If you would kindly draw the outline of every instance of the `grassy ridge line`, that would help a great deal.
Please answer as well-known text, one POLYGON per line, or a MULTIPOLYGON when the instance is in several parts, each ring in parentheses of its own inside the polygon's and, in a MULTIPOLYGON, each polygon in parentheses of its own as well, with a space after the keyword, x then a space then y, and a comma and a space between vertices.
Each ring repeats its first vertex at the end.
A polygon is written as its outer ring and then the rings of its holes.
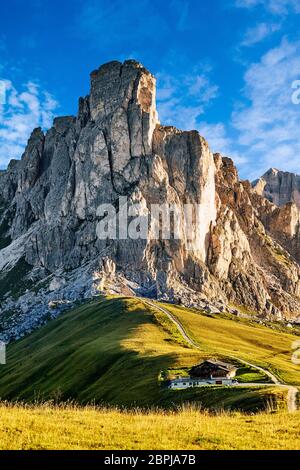
POLYGON ((300 411, 293 414, 281 413, 263 413, 249 416, 238 413, 223 413, 211 415, 205 411, 200 412, 188 406, 177 412, 160 412, 135 410, 131 412, 122 412, 116 409, 79 408, 70 406, 60 407, 47 406, 37 407, 29 407, 0 405, 0 450, 42 449, 55 449, 62 450, 79 449, 94 450, 98 449, 113 450, 197 450, 236 450, 240 449, 259 450, 271 449, 278 450, 298 450, 300 446, 299 424, 300 411))

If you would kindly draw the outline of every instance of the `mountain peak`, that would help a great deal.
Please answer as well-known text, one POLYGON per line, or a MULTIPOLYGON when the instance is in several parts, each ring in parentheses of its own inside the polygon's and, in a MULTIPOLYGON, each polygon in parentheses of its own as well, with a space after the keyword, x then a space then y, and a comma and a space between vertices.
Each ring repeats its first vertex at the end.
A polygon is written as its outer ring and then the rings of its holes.
POLYGON ((109 62, 103 65, 91 73, 91 89, 89 100, 91 118, 95 121, 109 122, 114 117, 118 116, 118 120, 123 122, 125 127, 132 119, 137 121, 133 125, 137 132, 138 127, 143 126, 143 132, 139 131, 140 136, 142 134, 143 145, 147 153, 151 153, 152 135, 155 127, 158 122, 158 118, 156 110, 156 80, 144 66, 135 60, 128 60, 123 63, 116 61, 109 62))
POLYGON ((281 172, 281 171, 276 168, 273 167, 269 169, 264 175, 276 175, 281 172))
MULTIPOLYGON (((91 72, 91 90, 89 95, 80 99, 78 117, 66 116, 55 119, 52 127, 45 135, 38 129, 31 135, 22 160, 0 173, 0 301, 3 320, 0 324, 1 338, 10 340, 39 325, 53 312, 48 305, 55 303, 58 313, 73 300, 91 297, 94 293, 107 291, 150 296, 214 311, 230 311, 232 303, 245 306, 252 311, 271 318, 298 315, 300 310, 299 254, 293 244, 297 228, 297 211, 279 211, 261 197, 254 195, 249 183, 241 182, 233 162, 219 154, 213 155, 207 142, 195 131, 184 131, 159 125, 155 105, 156 81, 152 74, 138 62, 131 60, 123 62, 112 61, 91 72), (104 236, 98 229, 108 210, 116 232, 104 236), (272 228, 277 241, 266 244, 266 231, 272 228), (161 208, 169 220, 163 220, 159 212, 152 212, 152 207, 161 208), (18 300, 9 292, 12 277, 14 281, 14 295, 18 288, 18 300), (285 225, 281 221, 288 220, 282 240, 277 230, 285 225), (6 313, 12 311, 13 304, 13 322, 5 323, 6 313), (125 207, 128 219, 119 218, 125 207), (169 234, 163 233, 162 227, 170 226, 169 234), (278 262, 279 241, 282 245, 278 262), (20 273, 19 284, 14 272, 20 273), (43 286, 39 291, 35 288, 37 284, 43 286)), ((292 187, 294 198, 299 197, 295 184, 287 175, 276 177, 277 169, 271 169, 269 175, 261 179, 262 192, 268 190, 276 204, 275 195, 290 200, 292 187)))
POLYGON ((300 176, 294 173, 286 172, 271 167, 261 178, 253 182, 253 187, 256 192, 269 200, 278 206, 282 206, 293 201, 300 210, 300 176))

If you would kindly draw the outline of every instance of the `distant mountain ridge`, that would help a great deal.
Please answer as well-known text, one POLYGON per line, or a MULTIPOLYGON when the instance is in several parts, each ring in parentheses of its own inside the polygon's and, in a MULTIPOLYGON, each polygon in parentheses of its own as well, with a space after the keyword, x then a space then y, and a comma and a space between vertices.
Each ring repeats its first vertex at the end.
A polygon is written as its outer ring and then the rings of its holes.
POLYGON ((276 205, 281 206, 289 202, 294 202, 300 210, 300 175, 293 173, 281 171, 271 167, 261 178, 253 182, 253 187, 257 193, 265 197, 276 205))
POLYGON ((235 311, 239 305, 249 313, 272 319, 285 318, 296 322, 300 317, 300 291, 299 210, 295 204, 282 204, 298 194, 282 177, 272 176, 261 191, 264 181, 252 185, 247 181, 241 181, 232 160, 212 153, 206 140, 196 131, 182 131, 159 123, 155 100, 156 88, 154 76, 138 62, 132 60, 121 63, 116 61, 105 64, 91 74, 91 90, 88 96, 80 99, 77 116, 57 117, 46 134, 39 128, 33 131, 21 161, 12 160, 6 171, 0 173, 0 337, 9 340, 20 337, 57 315, 75 301, 90 297, 101 291, 150 296, 212 311, 235 311), (98 239, 97 226, 101 218, 97 212, 99 205, 111 203, 119 212, 119 197, 127 197, 128 207, 138 203, 141 218, 152 204, 175 204, 180 209, 177 219, 180 235, 179 239, 153 239, 150 227, 148 239, 98 239), (200 219, 185 229, 183 216, 185 204, 199 205, 200 219), (272 189, 273 201, 280 203, 280 208, 266 198, 272 189), (195 235, 196 242, 188 242, 189 235, 195 235))

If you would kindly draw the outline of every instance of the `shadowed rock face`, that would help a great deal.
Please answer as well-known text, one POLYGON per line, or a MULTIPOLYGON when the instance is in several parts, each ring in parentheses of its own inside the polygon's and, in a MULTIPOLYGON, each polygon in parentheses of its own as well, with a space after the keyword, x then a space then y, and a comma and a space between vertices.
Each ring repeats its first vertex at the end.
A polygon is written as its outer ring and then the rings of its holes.
POLYGON ((46 315, 48 302, 67 301, 90 296, 95 287, 129 293, 142 293, 182 302, 188 305, 200 305, 216 303, 220 306, 232 303, 243 305, 265 316, 296 316, 300 308, 299 270, 296 245, 291 246, 285 238, 297 237, 296 222, 299 210, 292 214, 276 214, 276 207, 259 194, 258 182, 254 191, 249 182, 241 182, 232 161, 212 154, 206 141, 197 131, 183 132, 175 128, 160 125, 155 106, 156 80, 141 64, 132 61, 107 63, 91 74, 91 94, 79 100, 78 115, 56 118, 52 127, 45 135, 40 128, 33 131, 21 160, 11 162, 7 170, 0 174, 0 237, 10 237, 11 243, 0 250, 0 276, 5 277, 22 258, 33 267, 28 279, 44 286, 40 291, 20 293, 18 300, 12 301, 9 292, 1 306, 3 314, 13 305, 18 314, 13 333, 8 322, 3 327, 14 337, 21 331, 34 327, 38 311, 46 315), (152 204, 177 204, 176 222, 179 233, 179 239, 157 240, 153 238, 153 226, 148 227, 149 239, 128 239, 102 240, 97 237, 97 225, 100 219, 97 210, 100 204, 111 203, 120 211, 119 197, 128 197, 128 206, 138 203, 137 215, 143 217, 152 204), (199 217, 186 228, 183 217, 185 204, 198 205, 199 217), (280 218, 283 228, 274 236, 280 218))

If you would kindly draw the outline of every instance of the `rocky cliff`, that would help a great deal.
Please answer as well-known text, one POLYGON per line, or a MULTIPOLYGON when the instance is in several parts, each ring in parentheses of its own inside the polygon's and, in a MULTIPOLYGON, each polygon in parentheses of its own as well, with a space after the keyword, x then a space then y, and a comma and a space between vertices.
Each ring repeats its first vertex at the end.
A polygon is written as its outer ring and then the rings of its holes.
POLYGON ((256 194, 265 198, 274 204, 265 204, 264 210, 259 212, 265 226, 272 237, 276 240, 289 252, 298 263, 300 263, 300 176, 293 173, 285 172, 274 169, 271 169, 260 178, 252 183, 253 188, 256 194))
POLYGON ((40 129, 34 129, 21 160, 11 162, 7 170, 0 173, 0 259, 1 337, 6 340, 19 337, 58 314, 71 303, 98 293, 111 291, 133 295, 146 295, 200 307, 214 312, 226 310, 236 312, 239 306, 258 315, 273 318, 297 318, 300 311, 299 254, 298 245, 289 243, 290 238, 299 239, 295 226, 299 211, 293 207, 294 214, 281 212, 249 183, 240 181, 232 160, 212 154, 205 139, 196 131, 185 132, 159 124, 155 102, 155 78, 140 64, 134 61, 108 63, 91 73, 91 94, 79 100, 78 115, 55 118, 52 128, 45 133, 40 129), (124 236, 124 227, 117 223, 117 236, 106 238, 99 236, 99 223, 103 222, 103 205, 111 205, 119 215, 126 209, 130 216, 131 237, 124 236), (153 207, 176 207, 169 228, 176 226, 176 236, 160 237, 163 221, 159 212, 149 223, 145 222, 153 207), (186 224, 186 207, 197 208, 186 224), (147 237, 138 236, 143 226, 147 237), (282 222, 279 230, 278 217, 282 222))

